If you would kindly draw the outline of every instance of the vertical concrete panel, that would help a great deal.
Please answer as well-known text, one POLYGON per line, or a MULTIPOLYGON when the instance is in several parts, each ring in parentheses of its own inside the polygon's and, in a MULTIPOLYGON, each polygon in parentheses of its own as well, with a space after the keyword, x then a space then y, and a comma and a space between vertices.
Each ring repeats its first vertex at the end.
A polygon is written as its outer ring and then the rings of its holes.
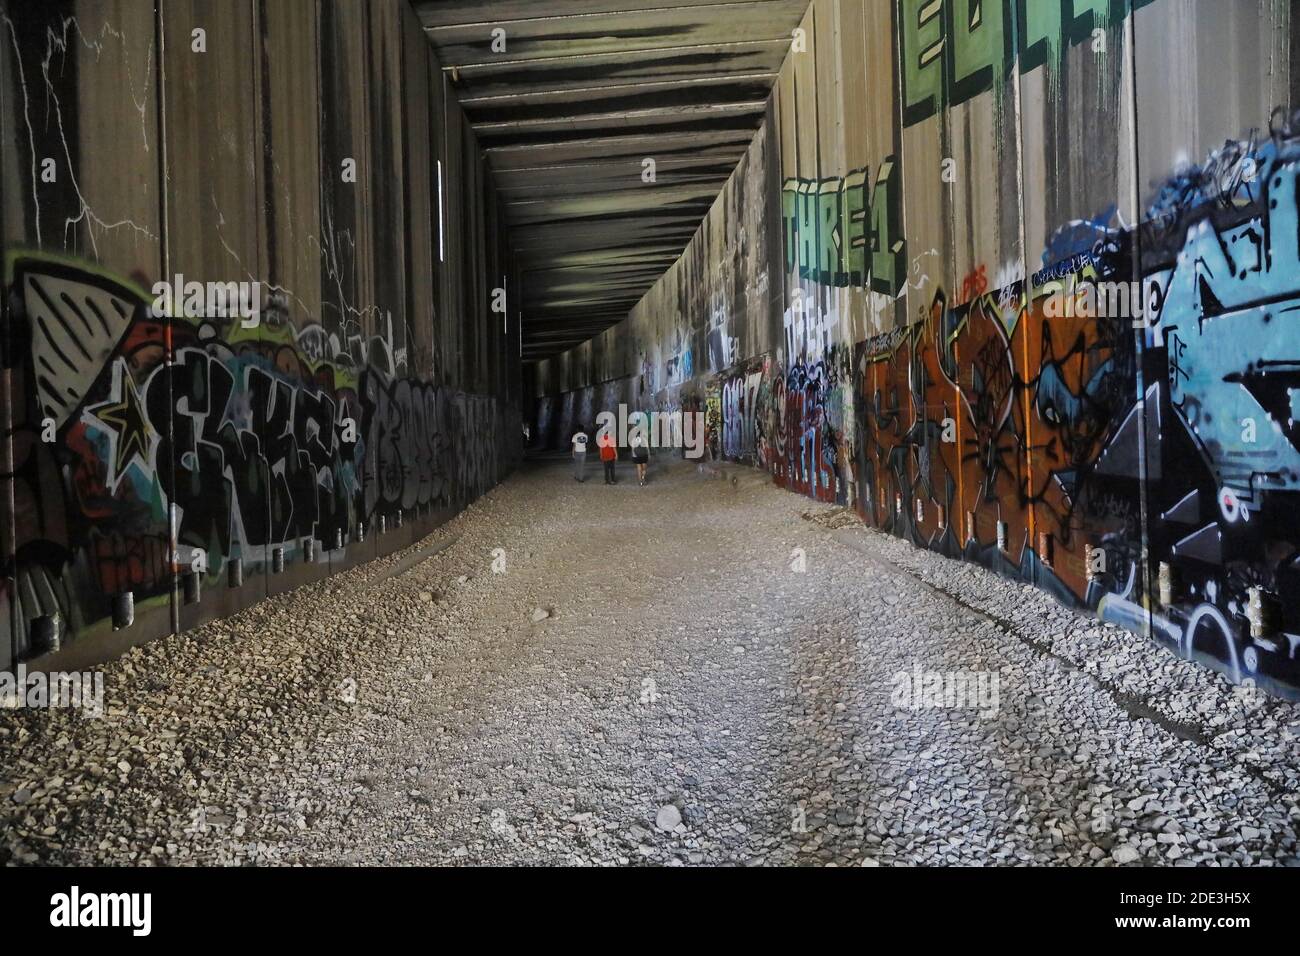
MULTIPOLYGON (((839 0, 836 4, 835 59, 838 76, 838 130, 842 145, 834 174, 846 180, 841 188, 840 243, 849 273, 867 273, 867 218, 863 209, 867 200, 866 172, 871 164, 872 136, 869 123, 864 121, 871 93, 868 76, 866 5, 859 0, 839 0)), ((850 345, 866 337, 870 326, 869 297, 863 291, 869 283, 865 276, 861 281, 850 281, 842 291, 842 341, 850 345)))
POLYGON ((373 231, 374 223, 372 128, 368 90, 369 64, 369 16, 365 5, 321 3, 319 37, 323 281, 322 324, 338 341, 346 362, 340 358, 339 411, 347 467, 335 485, 335 504, 343 548, 334 547, 339 541, 329 542, 331 569, 336 571, 375 556, 375 534, 368 522, 368 503, 377 499, 373 450, 366 444, 363 379, 370 342, 379 327, 375 288, 373 231))
MULTIPOLYGON (((915 0, 899 0, 896 9, 897 62, 903 127, 901 137, 902 233, 906 241, 903 331, 885 344, 889 360, 878 365, 888 382, 883 409, 896 418, 895 426, 876 429, 888 449, 882 484, 890 531, 918 544, 929 545, 937 533, 935 503, 946 498, 949 478, 938 450, 934 416, 943 406, 927 385, 932 380, 922 373, 926 356, 934 354, 928 346, 954 282, 953 189, 955 182, 953 147, 947 103, 947 51, 950 45, 946 6, 915 0)), ((882 200, 873 198, 873 217, 882 214, 882 200)))
POLYGON ((1025 462, 1019 495, 1027 510, 1030 537, 1018 556, 1019 573, 1073 603, 1088 599, 1087 549, 1118 525, 1130 523, 1140 550, 1140 487, 1109 488, 1126 513, 1095 525, 1086 519, 1103 494, 1091 467, 1113 417, 1131 408, 1139 393, 1133 378, 1132 337, 1122 321, 1101 321, 1072 309, 1054 309, 1054 296, 1070 295, 1083 283, 1128 270, 1115 236, 1120 222, 1131 219, 1131 112, 1127 107, 1131 88, 1123 23, 1108 24, 1105 11, 1091 10, 1079 21, 1067 7, 1051 20, 1031 8, 1017 21, 1018 43, 1027 50, 1031 38, 1046 35, 1044 60, 1022 76, 1022 137, 1025 160, 1026 291, 1020 316, 1011 333, 1010 348, 1017 392, 1012 411, 1025 462), (1114 373, 1105 379, 1095 377, 1105 362, 1114 373), (1086 115, 1082 122, 1065 122, 1063 118, 1086 115))
POLYGON ((463 263, 466 301, 464 389, 469 392, 483 391, 485 366, 483 359, 489 301, 489 291, 483 218, 481 213, 484 169, 472 128, 463 119, 462 164, 464 188, 461 194, 461 213, 466 244, 466 256, 463 263))
POLYGON ((264 162, 268 187, 269 280, 284 292, 290 321, 300 339, 305 329, 321 327, 322 259, 319 240, 321 224, 320 117, 316 110, 303 107, 317 99, 319 76, 319 42, 315 0, 274 0, 258 5, 262 35, 264 162))
MULTIPOLYGON (((7 294, 0 294, 0 394, 0 534, 0 562, 4 562, 0 582, 0 669, 11 671, 17 650, 16 637, 22 627, 15 600, 16 586, 13 446, 11 424, 14 408, 9 340, 10 318, 7 294)), ((5 197, 17 195, 17 181, 14 177, 9 147, 12 137, 9 49, 10 41, 7 0, 0 0, 0 281, 7 287, 8 234, 5 226, 7 211, 5 197)))
POLYGON ((404 237, 406 232, 405 173, 402 96, 403 84, 401 28, 403 4, 368 3, 370 41, 367 56, 371 127, 371 159, 372 247, 377 307, 375 332, 386 344, 387 356, 370 357, 370 365, 388 363, 394 376, 406 371, 405 312, 407 275, 404 237))
POLYGON ((169 224, 186 224, 167 239, 169 268, 205 281, 259 280, 267 275, 263 192, 265 186, 260 147, 260 40, 255 3, 241 0, 218 8, 195 0, 181 0, 165 8, 162 21, 166 52, 164 95, 166 117, 169 224))
MULTIPOLYGON (((829 237, 819 242, 819 267, 828 266, 835 259, 834 272, 843 272, 845 239, 842 213, 843 179, 851 167, 847 155, 849 103, 845 95, 846 68, 842 55, 845 26, 842 20, 843 3, 839 0, 814 0, 812 7, 814 15, 816 134, 818 145, 818 203, 819 221, 828 225, 829 237)), ((822 291, 822 303, 828 317, 824 323, 833 342, 850 344, 853 340, 853 317, 851 303, 856 299, 850 282, 841 283, 838 279, 822 291)))
POLYGON ((465 286, 465 278, 468 273, 465 255, 467 237, 462 212, 464 191, 467 187, 463 159, 464 123, 463 114, 454 100, 447 96, 444 100, 444 165, 446 208, 446 229, 448 256, 445 266, 448 282, 447 315, 453 319, 447 325, 444 353, 448 361, 448 383, 455 388, 463 388, 468 385, 465 331, 466 317, 470 307, 465 286))
POLYGON ((774 354, 783 344, 784 305, 787 299, 784 259, 784 219, 782 205, 782 180, 776 94, 769 100, 763 128, 759 134, 763 144, 761 154, 762 167, 753 186, 762 196, 760 213, 758 201, 747 206, 751 215, 762 218, 763 224, 749 227, 751 233, 763 229, 765 245, 764 257, 754 286, 756 295, 763 297, 761 324, 762 331, 753 349, 753 354, 774 354))
POLYGON ((733 341, 724 342, 729 366, 747 355, 765 354, 780 344, 779 325, 780 306, 784 297, 782 291, 780 188, 772 164, 775 140, 769 108, 768 118, 744 158, 744 174, 731 192, 730 217, 735 225, 731 241, 741 264, 734 278, 732 297, 739 315, 726 336, 733 341))
POLYGON ((897 0, 898 57, 905 125, 902 132, 901 179, 903 194, 903 231, 909 246, 909 280, 906 287, 906 314, 909 325, 925 317, 936 292, 951 286, 952 245, 949 209, 953 197, 944 176, 946 162, 951 159, 947 110, 937 109, 908 123, 907 113, 934 91, 940 105, 944 102, 944 6, 921 0, 897 0))
POLYGON ((828 304, 829 293, 822 291, 816 279, 824 230, 819 229, 819 179, 821 174, 817 88, 817 8, 813 4, 800 27, 805 33, 806 51, 792 52, 788 60, 793 76, 791 106, 795 129, 795 150, 792 174, 797 184, 796 201, 801 227, 793 253, 793 267, 786 279, 791 298, 786 307, 786 361, 790 366, 810 356, 819 357, 829 344, 825 324, 831 320, 828 304))
POLYGON ((1015 36, 1013 6, 1008 3, 974 6, 970 0, 960 0, 948 6, 947 49, 950 97, 955 101, 949 111, 950 158, 945 184, 952 221, 954 287, 947 290, 950 305, 965 304, 984 291, 996 291, 1020 279, 1024 272, 1019 174, 1020 164, 1016 85, 1013 71, 1015 36), (979 13, 972 27, 972 9, 979 13))
MULTIPOLYGON (((772 98, 778 149, 774 161, 782 188, 782 261, 784 277, 782 285, 792 292, 798 286, 791 281, 797 277, 797 262, 795 246, 798 233, 789 226, 789 220, 797 215, 798 157, 798 135, 793 64, 788 57, 775 82, 772 98)), ((784 337, 784 314, 788 296, 782 303, 782 334, 784 337)), ((780 346, 784 356, 784 340, 780 346)))
POLYGON ((431 343, 434 381, 441 385, 447 382, 446 326, 450 324, 450 282, 446 259, 447 252, 446 221, 446 156, 445 81, 443 73, 436 60, 430 52, 428 77, 429 89, 430 181, 432 213, 430 234, 431 256, 434 271, 432 288, 434 315, 431 343))
MULTIPOLYGON (((1128 281, 1132 260, 1122 229, 1134 221, 1132 75, 1128 24, 1104 3, 1067 2, 1059 10, 1026 5, 1017 11, 1016 34, 1020 57, 1020 96, 1026 284, 1019 320, 1010 329, 1009 343, 1016 393, 1011 418, 1026 462, 1018 491, 1030 532, 1025 546, 1009 555, 1024 579, 1034 581, 1068 603, 1088 604, 1103 578, 1090 585, 1088 549, 1107 547, 1107 561, 1125 569, 1103 579, 1112 585, 1140 568, 1142 491, 1137 474, 1121 477, 1095 467, 1116 423, 1132 412, 1142 416, 1135 339, 1127 316, 1096 316, 1086 305, 1074 309, 1074 296, 1098 281, 1128 281)), ((1140 571, 1133 576, 1131 599, 1137 602, 1144 587, 1140 571)))
MULTIPOLYGON (((866 216, 863 228, 866 245, 864 263, 870 277, 865 287, 870 327, 873 333, 890 330, 907 322, 906 303, 901 294, 921 265, 903 227, 902 131, 897 13, 894 4, 881 4, 860 0, 866 5, 861 25, 868 97, 864 104, 863 123, 867 132, 868 155, 861 186, 866 216)), ((861 200, 854 199, 849 205, 855 209, 861 200)), ((850 187, 858 189, 856 177, 850 187)))
POLYGON ((366 51, 366 85, 370 120, 368 213, 371 219, 370 269, 373 275, 375 295, 373 322, 367 329, 366 367, 362 379, 363 430, 366 444, 366 510, 378 553, 387 553, 409 538, 409 531, 401 535, 406 469, 415 467, 414 437, 403 420, 403 412, 416 406, 408 378, 405 167, 402 96, 403 84, 402 4, 366 4, 369 40, 366 51))
POLYGON ((947 104, 947 145, 938 177, 949 221, 945 285, 931 289, 921 321, 919 365, 925 372, 924 471, 917 522, 927 546, 953 556, 968 550, 991 562, 998 561, 997 522, 1003 519, 1003 498, 990 499, 979 450, 991 430, 987 417, 1003 410, 997 403, 988 408, 981 400, 987 385, 982 358, 992 342, 1005 360, 1007 335, 1019 319, 1023 265, 1016 81, 1011 73, 1015 41, 1013 5, 956 0, 945 7, 942 62, 944 99, 947 104))
POLYGON ((1140 189, 1144 197, 1157 188, 1167 173, 1189 164, 1198 164, 1227 140, 1241 138, 1252 128, 1265 135, 1274 110, 1290 104, 1290 69, 1291 5, 1287 0, 1265 0, 1255 3, 1224 3, 1211 0, 1155 0, 1134 14, 1135 53, 1134 60, 1138 94, 1140 189))
POLYGON ((462 260, 461 267, 465 322, 462 327, 463 356, 462 381, 464 391, 470 392, 479 390, 483 368, 480 361, 485 295, 482 250, 483 246, 480 223, 475 213, 481 189, 481 170, 473 143, 473 130, 463 118, 460 145, 460 164, 462 188, 458 194, 465 254, 462 260))
POLYGON ((702 273, 701 294, 696 317, 698 331, 697 348, 701 369, 716 375, 729 364, 727 355, 732 323, 737 319, 732 279, 737 270, 737 261, 726 259, 731 217, 729 205, 735 191, 727 188, 743 174, 738 165, 735 178, 725 185, 717 200, 704 217, 697 246, 702 273))
POLYGON ((162 10, 164 127, 167 176, 166 264, 169 277, 184 276, 180 289, 173 285, 170 305, 173 364, 167 371, 172 434, 158 456, 171 471, 180 575, 198 575, 204 582, 201 602, 184 606, 185 624, 226 614, 266 597, 272 552, 279 544, 273 510, 278 503, 263 446, 276 412, 271 381, 258 357, 262 321, 271 321, 271 302, 245 315, 250 286, 265 282, 268 274, 265 191, 261 122, 261 41, 256 4, 249 0, 218 6, 183 0, 162 10), (207 284, 243 284, 233 309, 207 295, 207 284), (214 463, 219 457, 227 470, 224 474, 214 463))
POLYGON ((497 199, 492 172, 485 162, 484 197, 487 231, 487 252, 491 267, 488 278, 487 348, 485 358, 489 372, 484 393, 500 395, 493 412, 498 463, 504 459, 506 438, 503 426, 508 397, 502 387, 504 371, 504 355, 502 351, 510 309, 508 268, 502 241, 503 224, 501 203, 497 199), (499 300, 497 290, 502 294, 499 300))
POLYGON ((323 576, 329 572, 328 550, 343 522, 336 511, 334 484, 340 447, 335 425, 338 414, 336 384, 341 346, 332 341, 322 321, 320 118, 316 110, 302 108, 317 98, 320 50, 315 1, 259 2, 261 159, 265 181, 266 255, 271 304, 258 331, 258 350, 264 361, 274 366, 277 391, 274 410, 261 427, 261 445, 268 472, 272 527, 268 591, 275 594, 323 576))
POLYGON ((412 378, 411 401, 402 423, 408 455, 415 473, 429 476, 414 483, 407 482, 403 490, 404 527, 411 539, 427 531, 443 508, 445 473, 445 428, 438 414, 436 327, 437 265, 439 236, 433 125, 432 82, 440 80, 425 36, 412 10, 404 7, 402 23, 404 204, 408 221, 405 237, 407 303, 404 317, 407 373, 412 378))

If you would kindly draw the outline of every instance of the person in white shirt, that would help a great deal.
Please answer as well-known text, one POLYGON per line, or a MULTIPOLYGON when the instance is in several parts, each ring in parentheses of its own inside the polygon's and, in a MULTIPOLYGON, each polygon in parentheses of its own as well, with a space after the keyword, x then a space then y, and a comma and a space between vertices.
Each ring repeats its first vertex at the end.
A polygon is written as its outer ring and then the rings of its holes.
POLYGON ((584 473, 588 439, 584 428, 580 426, 572 437, 572 444, 574 464, 574 478, 580 483, 585 481, 584 473))

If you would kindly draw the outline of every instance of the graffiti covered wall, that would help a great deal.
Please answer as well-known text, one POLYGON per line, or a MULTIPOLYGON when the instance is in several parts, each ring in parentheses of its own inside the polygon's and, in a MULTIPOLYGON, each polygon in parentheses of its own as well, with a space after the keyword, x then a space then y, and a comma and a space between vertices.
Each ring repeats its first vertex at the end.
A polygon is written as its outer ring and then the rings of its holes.
POLYGON ((1300 311, 1299 121, 1290 59, 1297 30, 1289 3, 1194 0, 889 0, 813 0, 777 83, 765 128, 690 249, 621 326, 537 370, 537 394, 555 396, 609 379, 646 382, 659 403, 720 391, 719 456, 765 469, 783 488, 855 509, 864 521, 916 544, 1042 587, 1061 601, 1148 635, 1173 651, 1288 696, 1300 697, 1300 311), (765 222, 744 227, 766 241, 745 253, 709 238, 732 194, 747 190, 765 222), (755 256, 767 266, 763 281, 712 346, 716 302, 735 302, 730 276, 748 275, 755 256))
POLYGON ((5 568, 0 625, 0 668, 56 650, 95 657, 128 642, 185 628, 411 543, 498 482, 519 456, 518 324, 489 316, 490 283, 468 265, 480 255, 462 246, 470 233, 487 249, 490 275, 512 274, 503 225, 477 144, 450 96, 419 23, 406 4, 317 4, 312 0, 146 3, 60 0, 46 4, 0 3, 0 232, 3 239, 3 455, 0 542, 5 568))

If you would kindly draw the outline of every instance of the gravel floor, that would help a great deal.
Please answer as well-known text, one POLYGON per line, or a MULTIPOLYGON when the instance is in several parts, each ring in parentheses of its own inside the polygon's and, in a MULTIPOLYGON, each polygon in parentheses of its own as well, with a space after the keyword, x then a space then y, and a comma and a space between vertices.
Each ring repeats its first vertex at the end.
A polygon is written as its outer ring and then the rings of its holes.
POLYGON ((109 712, 100 720, 69 711, 0 711, 0 860, 12 863, 723 864, 1297 864, 1300 707, 1249 693, 1132 635, 1061 609, 1043 594, 869 531, 838 511, 776 489, 750 469, 724 469, 721 478, 681 462, 655 465, 644 489, 623 465, 619 486, 574 483, 564 462, 530 467, 411 551, 449 540, 443 551, 403 571, 398 554, 262 604, 233 618, 137 649, 105 669, 109 712), (899 706, 897 674, 921 671, 996 673, 997 707, 899 706), (504 549, 505 573, 491 571, 496 549, 504 549))

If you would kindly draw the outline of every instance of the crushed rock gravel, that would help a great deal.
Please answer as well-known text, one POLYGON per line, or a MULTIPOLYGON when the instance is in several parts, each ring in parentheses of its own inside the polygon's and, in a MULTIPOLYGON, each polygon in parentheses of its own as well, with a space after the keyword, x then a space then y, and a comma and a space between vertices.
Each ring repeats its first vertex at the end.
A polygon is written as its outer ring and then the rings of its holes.
POLYGON ((623 464, 618 486, 574 482, 564 461, 528 466, 415 547, 271 599, 230 618, 136 648, 104 668, 108 710, 99 720, 73 710, 0 710, 0 861, 13 864, 233 864, 912 865, 916 864, 1297 865, 1300 707, 1249 692, 1134 635, 1059 606, 1043 593, 873 532, 838 510, 777 489, 754 470, 659 460, 642 488, 623 464), (899 705, 899 674, 996 674, 996 707, 899 705), (443 548, 412 565, 410 557, 442 543, 443 548))

